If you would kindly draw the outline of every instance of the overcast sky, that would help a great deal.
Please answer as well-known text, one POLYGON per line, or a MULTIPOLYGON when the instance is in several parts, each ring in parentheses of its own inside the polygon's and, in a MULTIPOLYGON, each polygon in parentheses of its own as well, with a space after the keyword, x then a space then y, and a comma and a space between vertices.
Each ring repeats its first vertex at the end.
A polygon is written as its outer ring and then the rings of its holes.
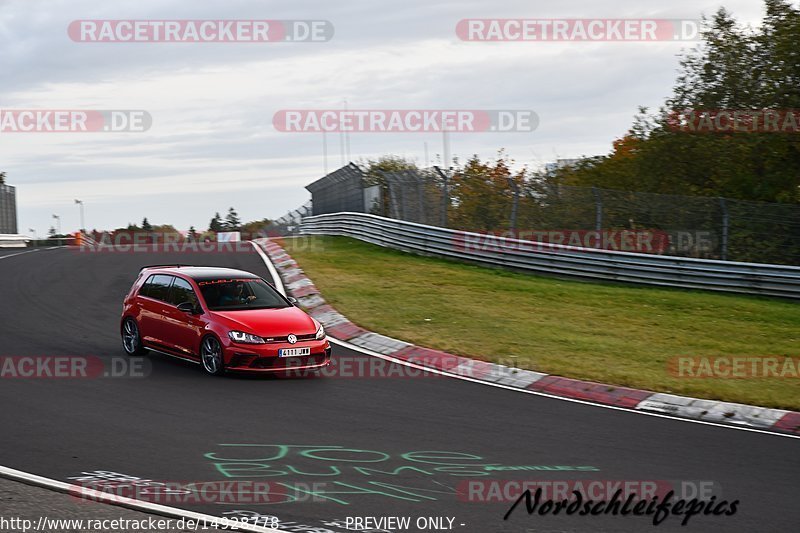
MULTIPOLYGON (((181 229, 206 229, 213 214, 234 205, 243 220, 277 218, 309 199, 304 186, 323 175, 322 134, 278 132, 271 119, 278 109, 340 109, 346 99, 349 109, 523 109, 537 112, 540 122, 534 133, 452 133, 451 152, 462 160, 475 153, 487 159, 503 147, 518 164, 536 168, 552 160, 607 153, 613 140, 626 132, 639 105, 657 108, 671 92, 681 51, 696 45, 691 42, 464 42, 455 35, 457 21, 467 18, 630 18, 697 19, 724 6, 744 23, 757 24, 764 12, 759 0, 559 0, 513 0, 432 2, 428 0, 300 0, 277 2, 250 0, 50 0, 0 0, 0 73, 0 109, 139 109, 152 115, 152 127, 144 133, 0 133, 0 167, 18 191, 19 229, 45 233, 59 213, 64 231, 79 228, 78 197, 85 202, 87 228, 112 229, 148 217, 153 224, 170 223, 181 229), (85 43, 72 41, 67 32, 70 22, 81 19, 231 19, 328 20, 336 30, 331 41, 315 43, 85 43)), ((425 165, 425 145, 434 164, 442 152, 441 133, 354 133, 349 136, 351 161, 389 154, 403 155, 425 165)), ((328 171, 342 165, 339 135, 328 134, 328 171)))

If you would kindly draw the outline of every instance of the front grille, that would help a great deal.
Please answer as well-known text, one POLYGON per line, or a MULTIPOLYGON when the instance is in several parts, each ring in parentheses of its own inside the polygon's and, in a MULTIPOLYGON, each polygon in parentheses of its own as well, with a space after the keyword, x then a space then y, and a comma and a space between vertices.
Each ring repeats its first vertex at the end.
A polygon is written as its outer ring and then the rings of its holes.
MULTIPOLYGON (((287 343, 288 335, 284 336, 268 337, 262 337, 266 343, 287 343)), ((298 343, 299 342, 315 340, 316 334, 307 334, 303 335, 296 335, 298 343)))
POLYGON ((318 354, 314 354, 309 356, 280 358, 276 357, 265 357, 256 359, 251 362, 249 368, 256 369, 285 369, 289 370, 299 367, 322 364, 325 360, 325 355, 318 354))
POLYGON ((249 366, 252 361, 259 356, 253 354, 235 353, 234 354, 229 364, 230 367, 242 367, 249 366))

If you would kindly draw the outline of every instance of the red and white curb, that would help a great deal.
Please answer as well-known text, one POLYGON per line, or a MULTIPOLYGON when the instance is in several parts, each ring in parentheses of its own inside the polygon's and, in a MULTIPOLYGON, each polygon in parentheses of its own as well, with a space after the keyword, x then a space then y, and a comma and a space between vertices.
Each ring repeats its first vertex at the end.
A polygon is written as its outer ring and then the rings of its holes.
POLYGON ((573 379, 505 366, 455 355, 414 345, 366 330, 354 324, 327 303, 311 280, 281 246, 268 239, 259 239, 253 242, 256 249, 265 261, 281 292, 295 297, 303 308, 323 325, 329 335, 345 346, 359 348, 374 355, 380 355, 476 381, 489 382, 505 387, 538 393, 548 396, 655 414, 667 415, 711 424, 773 432, 780 431, 780 435, 800 437, 800 412, 775 409, 674 395, 573 379))

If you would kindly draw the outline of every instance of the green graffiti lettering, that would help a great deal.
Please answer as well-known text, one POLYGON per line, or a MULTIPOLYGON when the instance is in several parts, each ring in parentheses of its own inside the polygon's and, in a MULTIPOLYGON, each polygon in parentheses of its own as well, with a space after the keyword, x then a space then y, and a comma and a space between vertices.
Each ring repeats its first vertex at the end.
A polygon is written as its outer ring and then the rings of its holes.
POLYGON ((293 466, 286 466, 287 469, 292 472, 299 475, 316 476, 336 476, 341 474, 340 468, 333 466, 328 466, 330 473, 306 472, 301 471, 293 466))
POLYGON ((436 500, 436 498, 417 494, 417 492, 426 492, 436 494, 455 494, 455 490, 449 490, 445 491, 441 490, 426 489, 414 487, 410 487, 382 482, 370 481, 369 483, 373 485, 391 489, 396 491, 431 500, 436 500))
MULTIPOLYGON (((222 461, 263 462, 270 462, 285 458, 291 449, 304 448, 315 450, 342 449, 342 446, 331 446, 323 445, 319 446, 307 445, 266 444, 221 444, 218 446, 240 448, 247 449, 276 448, 274 454, 266 457, 246 457, 240 458, 218 457, 216 452, 209 452, 204 455, 207 459, 222 461)), ((381 453, 379 452, 368 452, 371 453, 381 453)), ((259 452, 262 450, 255 450, 259 452)))
POLYGON ((491 466, 493 465, 465 465, 463 466, 447 466, 435 467, 433 470, 437 472, 442 472, 454 476, 488 476, 489 474, 486 468, 481 468, 491 466))
POLYGON ((358 495, 373 495, 414 502, 419 502, 425 500, 436 500, 436 498, 419 494, 412 491, 420 491, 441 493, 445 492, 434 491, 423 489, 419 489, 403 490, 409 488, 375 482, 368 482, 369 485, 379 486, 390 489, 392 492, 337 481, 332 484, 352 490, 327 490, 311 489, 298 485, 287 483, 280 483, 290 489, 300 493, 307 494, 315 498, 320 498, 338 503, 342 505, 349 505, 349 502, 337 496, 358 495))
POLYGON ((463 462, 452 462, 461 459, 467 461, 483 460, 483 458, 476 455, 456 452, 442 451, 417 451, 413 452, 408 452, 400 455, 405 459, 409 461, 425 463, 429 464, 455 466, 460 466, 463 462), (450 460, 446 462, 441 462, 438 460, 450 460))
POLYGON ((267 445, 245 444, 222 444, 219 446, 229 447, 252 448, 277 448, 275 454, 267 457, 247 458, 218 457, 215 452, 210 452, 205 454, 205 458, 216 461, 241 461, 248 462, 261 461, 268 462, 278 460, 284 458, 292 446, 290 445, 267 445))
POLYGON ((364 475, 368 476, 373 475, 372 473, 383 475, 397 475, 403 471, 414 471, 426 475, 433 475, 433 473, 421 469, 416 467, 410 466, 402 466, 404 467, 399 467, 392 471, 385 471, 372 468, 362 467, 354 467, 353 469, 358 472, 364 475))
POLYGON ((387 461, 390 457, 390 455, 382 452, 366 450, 352 449, 346 449, 339 447, 327 447, 300 451, 300 455, 309 458, 317 460, 330 461, 364 463, 373 463, 387 461), (376 455, 380 457, 370 459, 364 458, 360 459, 341 457, 329 457, 319 456, 319 452, 351 454, 367 454, 376 455))
POLYGON ((249 477, 276 477, 288 474, 283 470, 272 470, 271 466, 267 464, 255 463, 240 463, 213 463, 219 473, 228 478, 249 477))

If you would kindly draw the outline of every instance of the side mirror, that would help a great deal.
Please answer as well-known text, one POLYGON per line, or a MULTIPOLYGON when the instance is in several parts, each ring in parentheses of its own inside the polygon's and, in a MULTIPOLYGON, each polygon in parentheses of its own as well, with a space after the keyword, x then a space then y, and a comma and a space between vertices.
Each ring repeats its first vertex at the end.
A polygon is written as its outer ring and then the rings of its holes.
POLYGON ((287 299, 291 304, 296 305, 297 305, 298 302, 296 298, 291 297, 287 297, 287 299))
POLYGON ((190 302, 183 302, 177 306, 178 310, 186 313, 193 314, 201 314, 201 310, 190 302))

